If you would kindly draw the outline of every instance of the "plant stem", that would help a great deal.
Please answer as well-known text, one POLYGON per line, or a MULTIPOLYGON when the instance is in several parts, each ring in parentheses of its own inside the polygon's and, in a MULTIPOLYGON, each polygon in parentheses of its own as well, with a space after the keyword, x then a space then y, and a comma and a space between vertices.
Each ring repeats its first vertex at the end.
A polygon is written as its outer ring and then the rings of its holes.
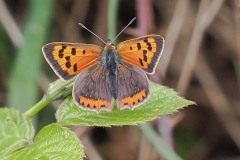
POLYGON ((154 130, 149 124, 143 124, 141 125, 140 126, 140 127, 142 131, 151 143, 155 148, 159 154, 163 157, 165 158, 163 159, 172 160, 182 160, 182 158, 177 155, 174 151, 169 148, 168 147, 168 146, 164 141, 154 130))
POLYGON ((108 35, 110 40, 113 40, 115 37, 117 33, 116 34, 117 26, 117 13, 118 15, 119 2, 121 1, 117 0, 110 0, 108 4, 108 35))
POLYGON ((28 110, 25 113, 25 114, 28 118, 32 118, 35 115, 53 100, 65 98, 67 96, 71 94, 72 88, 73 83, 74 79, 67 81, 63 81, 59 79, 59 80, 56 81, 50 84, 49 83, 49 87, 47 91, 41 100, 33 106, 28 110))
POLYGON ((44 96, 42 99, 28 110, 25 112, 26 117, 31 118, 35 115, 41 110, 48 104, 52 101, 51 100, 49 97, 44 96))

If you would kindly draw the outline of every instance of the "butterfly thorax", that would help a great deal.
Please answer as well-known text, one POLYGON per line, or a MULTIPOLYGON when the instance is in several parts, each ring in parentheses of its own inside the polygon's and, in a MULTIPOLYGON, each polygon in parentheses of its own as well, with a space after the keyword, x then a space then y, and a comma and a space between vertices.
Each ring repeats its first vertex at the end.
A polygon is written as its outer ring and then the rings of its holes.
POLYGON ((105 47, 101 56, 100 63, 99 63, 104 69, 106 74, 107 80, 107 84, 108 84, 112 94, 115 99, 117 98, 117 77, 119 64, 121 63, 121 59, 115 48, 111 43, 107 43, 106 47, 105 47))

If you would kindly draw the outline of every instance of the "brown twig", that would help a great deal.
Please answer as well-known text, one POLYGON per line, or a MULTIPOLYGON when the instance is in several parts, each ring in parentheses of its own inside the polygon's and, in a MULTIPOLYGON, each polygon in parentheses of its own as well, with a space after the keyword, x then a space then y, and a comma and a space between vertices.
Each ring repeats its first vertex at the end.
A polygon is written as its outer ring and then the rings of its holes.
MULTIPOLYGON (((107 35, 107 13, 108 15, 107 9, 108 1, 106 0, 102 0, 99 6, 98 13, 95 13, 99 16, 98 17, 95 22, 91 22, 94 23, 94 26, 98 26, 93 28, 93 32, 95 33, 104 40, 107 41, 107 38, 109 38, 107 35)), ((91 43, 96 44, 98 44, 102 46, 104 44, 100 41, 94 36, 93 35, 91 42, 91 43)))
POLYGON ((101 156, 99 155, 95 148, 90 140, 87 135, 86 135, 82 137, 81 140, 82 143, 85 149, 85 154, 86 152, 87 159, 92 160, 102 160, 101 156))
POLYGON ((162 77, 163 76, 165 76, 169 63, 171 59, 172 55, 174 49, 178 38, 184 21, 185 19, 186 14, 189 7, 189 0, 179 0, 177 3, 174 13, 173 17, 168 28, 168 29, 165 40, 166 40, 165 46, 164 49, 164 53, 161 58, 161 62, 158 66, 158 68, 162 68, 160 69, 162 77))
POLYGON ((24 39, 19 28, 8 10, 6 5, 5 4, 3 0, 0 0, 0 20, 10 39, 13 43, 15 46, 19 47, 24 43, 24 39))
POLYGON ((169 116, 162 116, 161 118, 157 119, 157 126, 158 130, 161 135, 162 139, 163 138, 167 144, 169 148, 173 149, 174 148, 173 145, 174 147, 173 140, 173 131, 174 127, 171 122, 172 120, 173 119, 169 116))
POLYGON ((66 25, 65 24, 65 29, 64 34, 65 32, 66 41, 72 42, 76 42, 78 43, 82 41, 81 36, 80 38, 78 32, 82 29, 78 24, 78 22, 84 22, 85 20, 89 5, 90 5, 90 1, 86 0, 80 0, 82 1, 76 0, 75 0, 72 6, 71 12, 69 13, 66 25), (81 8, 78 7, 81 6, 81 8))
POLYGON ((138 156, 138 160, 148 160, 150 156, 152 148, 151 144, 149 142, 143 134, 141 137, 138 156))
POLYGON ((149 32, 155 25, 153 21, 153 15, 152 4, 151 0, 148 1, 144 0, 137 0, 136 6, 137 4, 137 9, 138 25, 137 32, 139 36, 147 35, 149 32))
POLYGON ((238 53, 238 58, 240 61, 240 44, 239 46, 240 42, 240 0, 236 0, 234 1, 235 3, 235 20, 236 28, 235 26, 237 35, 236 38, 236 43, 237 41, 236 45, 238 53))
POLYGON ((184 95, 188 87, 193 68, 196 63, 198 53, 203 36, 206 29, 210 24, 218 12, 222 5, 224 1, 225 0, 213 0, 207 7, 208 1, 209 0, 205 0, 201 1, 197 17, 197 20, 194 28, 193 33, 186 56, 181 72, 179 81, 177 85, 177 89, 180 94, 184 95))
POLYGON ((87 159, 92 160, 102 160, 101 156, 100 156, 92 143, 89 138, 87 133, 89 133, 89 131, 93 128, 87 127, 73 127, 72 129, 76 134, 77 136, 81 141, 84 147, 85 153, 87 157, 87 159))
POLYGON ((198 63, 195 69, 195 73, 203 88, 208 97, 212 107, 215 112, 217 113, 218 117, 222 123, 226 130, 232 138, 240 150, 240 124, 237 116, 231 108, 231 105, 227 99, 226 96, 222 90, 217 80, 213 75, 213 73, 206 63, 206 61, 203 56, 200 55, 198 59, 198 63))
POLYGON ((238 80, 238 86, 240 89, 240 44, 239 46, 240 42, 240 0, 236 0, 234 1, 235 3, 235 20, 236 40, 237 56, 235 68, 238 80))

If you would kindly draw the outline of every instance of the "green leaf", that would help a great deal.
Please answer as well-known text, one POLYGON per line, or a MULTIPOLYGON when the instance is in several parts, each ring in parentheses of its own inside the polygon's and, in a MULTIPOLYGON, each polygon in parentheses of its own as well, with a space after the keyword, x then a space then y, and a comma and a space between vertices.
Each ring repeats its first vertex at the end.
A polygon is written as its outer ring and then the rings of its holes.
POLYGON ((5 159, 10 160, 17 160, 22 159, 33 160, 38 159, 55 160, 64 159, 79 160, 83 159, 84 155, 83 151, 83 147, 80 142, 76 135, 68 129, 60 126, 57 124, 52 124, 43 128, 36 136, 34 140, 34 144, 33 145, 15 152, 5 159))
POLYGON ((152 93, 148 101, 133 110, 127 109, 122 110, 116 109, 116 105, 111 112, 103 111, 99 113, 93 112, 95 111, 84 110, 76 106, 72 98, 68 97, 62 104, 56 113, 56 117, 58 122, 63 125, 77 125, 100 126, 113 126, 132 125, 143 122, 153 120, 161 115, 165 115, 173 112, 188 105, 194 104, 194 102, 184 99, 178 96, 175 91, 166 87, 151 83, 151 89, 152 93))
POLYGON ((20 149, 29 145, 34 136, 34 128, 32 124, 29 119, 26 118, 24 114, 17 110, 13 109, 6 108, 2 108, 1 110, 0 108, 0 159, 5 156, 16 150, 20 149))

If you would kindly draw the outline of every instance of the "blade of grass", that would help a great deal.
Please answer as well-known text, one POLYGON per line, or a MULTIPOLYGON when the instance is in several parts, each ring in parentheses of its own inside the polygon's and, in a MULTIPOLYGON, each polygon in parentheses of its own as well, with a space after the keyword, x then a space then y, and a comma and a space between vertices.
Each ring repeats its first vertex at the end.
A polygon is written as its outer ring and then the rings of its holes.
POLYGON ((18 52, 16 60, 11 74, 9 86, 8 105, 14 107, 16 107, 21 110, 25 111, 36 102, 37 98, 38 82, 40 70, 40 66, 42 59, 41 48, 47 36, 47 32, 48 28, 51 18, 53 7, 54 1, 44 0, 32 0, 31 3, 28 20, 25 27, 24 32, 25 43, 19 48, 17 52, 18 52))
POLYGON ((174 152, 169 148, 168 147, 168 146, 164 141, 154 130, 149 124, 141 124, 140 127, 144 134, 154 147, 161 156, 165 158, 163 159, 172 160, 182 160, 182 158, 181 158, 174 152))
POLYGON ((113 40, 115 37, 117 33, 117 19, 119 4, 120 1, 118 0, 112 0, 114 1, 109 1, 108 6, 108 36, 110 40, 113 40))
MULTIPOLYGON (((13 49, 8 46, 11 46, 11 42, 10 42, 8 37, 3 27, 3 26, 0 25, 0 43, 1 41, 0 46, 0 70, 2 75, 4 72, 8 73, 9 71, 9 63, 11 62, 11 58, 8 53, 10 53, 12 50, 13 49)), ((3 81, 4 77, 3 78, 2 76, 0 81, 3 81)))

